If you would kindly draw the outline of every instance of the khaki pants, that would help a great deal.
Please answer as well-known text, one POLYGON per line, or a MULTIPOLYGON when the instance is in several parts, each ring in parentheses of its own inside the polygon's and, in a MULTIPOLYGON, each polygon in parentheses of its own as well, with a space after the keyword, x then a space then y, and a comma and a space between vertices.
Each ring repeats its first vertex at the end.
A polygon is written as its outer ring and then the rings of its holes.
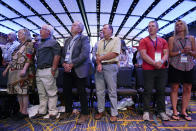
POLYGON ((57 98, 57 93, 56 78, 58 75, 58 70, 57 70, 54 78, 51 73, 51 68, 48 68, 44 69, 37 69, 36 76, 36 82, 39 95, 40 104, 39 106, 38 113, 41 114, 46 114, 47 112, 47 106, 49 111, 49 114, 54 115, 56 115, 58 112, 58 110, 56 106, 57 104, 58 96, 57 98))
POLYGON ((103 65, 102 68, 102 72, 96 72, 95 77, 96 90, 98 106, 98 111, 99 113, 104 111, 105 109, 105 89, 106 89, 105 85, 107 85, 108 91, 109 96, 111 104, 111 114, 112 116, 116 116, 118 115, 117 104, 117 90, 116 92, 117 86, 117 76, 118 68, 117 64, 111 64, 107 65, 103 65))

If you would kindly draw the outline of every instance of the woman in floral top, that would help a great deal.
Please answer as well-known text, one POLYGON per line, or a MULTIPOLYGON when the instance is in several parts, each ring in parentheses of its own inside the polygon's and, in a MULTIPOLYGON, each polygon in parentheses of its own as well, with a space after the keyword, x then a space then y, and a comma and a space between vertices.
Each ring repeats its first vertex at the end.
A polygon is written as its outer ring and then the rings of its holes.
POLYGON ((19 100, 20 109, 19 113, 16 116, 17 119, 22 119, 28 117, 28 113, 27 111, 29 99, 28 92, 29 94, 29 87, 32 87, 34 74, 33 73, 33 62, 32 62, 34 51, 33 44, 31 41, 31 37, 30 32, 26 29, 22 29, 18 31, 18 38, 20 42, 20 44, 18 48, 12 55, 12 60, 4 71, 2 76, 6 76, 7 72, 9 72, 8 75, 8 81, 7 90, 9 94, 17 94, 18 102, 19 100))

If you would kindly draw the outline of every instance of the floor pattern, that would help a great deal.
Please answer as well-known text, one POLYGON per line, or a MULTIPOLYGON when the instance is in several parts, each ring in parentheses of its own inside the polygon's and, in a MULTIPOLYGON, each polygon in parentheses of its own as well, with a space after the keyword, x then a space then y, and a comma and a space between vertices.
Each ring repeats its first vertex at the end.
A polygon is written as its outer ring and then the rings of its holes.
MULTIPOLYGON (((196 101, 191 101, 189 105, 191 107, 192 115, 192 119, 194 119, 190 122, 181 119, 178 121, 170 120, 172 121, 162 121, 156 116, 151 114, 150 119, 152 120, 148 122, 144 122, 142 119, 142 116, 137 113, 135 109, 129 109, 125 111, 119 111, 118 121, 115 123, 110 123, 109 120, 109 113, 105 113, 107 115, 100 120, 94 120, 93 118, 95 113, 95 109, 90 113, 88 122, 85 123, 87 124, 79 125, 76 124, 79 116, 77 115, 71 118, 64 120, 57 120, 53 121, 48 119, 35 119, 37 120, 27 119, 19 121, 14 121, 10 118, 8 118, 4 120, 0 120, 0 131, 141 131, 174 131, 191 131, 196 130, 196 101)), ((171 104, 168 104, 166 108, 170 108, 171 104)))

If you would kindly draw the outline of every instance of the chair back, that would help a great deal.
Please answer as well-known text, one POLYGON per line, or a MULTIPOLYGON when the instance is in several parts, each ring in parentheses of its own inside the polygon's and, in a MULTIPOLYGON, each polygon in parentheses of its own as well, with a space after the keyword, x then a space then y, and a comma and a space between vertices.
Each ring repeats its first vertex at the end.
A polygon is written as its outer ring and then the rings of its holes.
POLYGON ((117 83, 118 87, 132 87, 132 78, 133 68, 127 67, 120 67, 117 75, 117 83))

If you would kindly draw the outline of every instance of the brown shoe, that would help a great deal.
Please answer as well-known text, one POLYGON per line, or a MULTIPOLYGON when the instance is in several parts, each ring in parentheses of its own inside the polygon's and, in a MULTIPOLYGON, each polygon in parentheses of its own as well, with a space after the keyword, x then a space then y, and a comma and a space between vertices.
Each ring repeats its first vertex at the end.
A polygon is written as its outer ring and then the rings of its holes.
POLYGON ((84 124, 89 118, 89 117, 90 116, 81 114, 77 122, 78 125, 84 124))
POLYGON ((99 120, 104 116, 104 112, 102 112, 97 114, 96 114, 94 118, 95 120, 99 120))
POLYGON ((67 113, 63 112, 65 113, 61 113, 59 119, 62 120, 66 119, 67 118, 71 117, 72 113, 67 113))
POLYGON ((110 119, 111 124, 112 123, 117 121, 117 117, 115 116, 111 116, 110 119))

